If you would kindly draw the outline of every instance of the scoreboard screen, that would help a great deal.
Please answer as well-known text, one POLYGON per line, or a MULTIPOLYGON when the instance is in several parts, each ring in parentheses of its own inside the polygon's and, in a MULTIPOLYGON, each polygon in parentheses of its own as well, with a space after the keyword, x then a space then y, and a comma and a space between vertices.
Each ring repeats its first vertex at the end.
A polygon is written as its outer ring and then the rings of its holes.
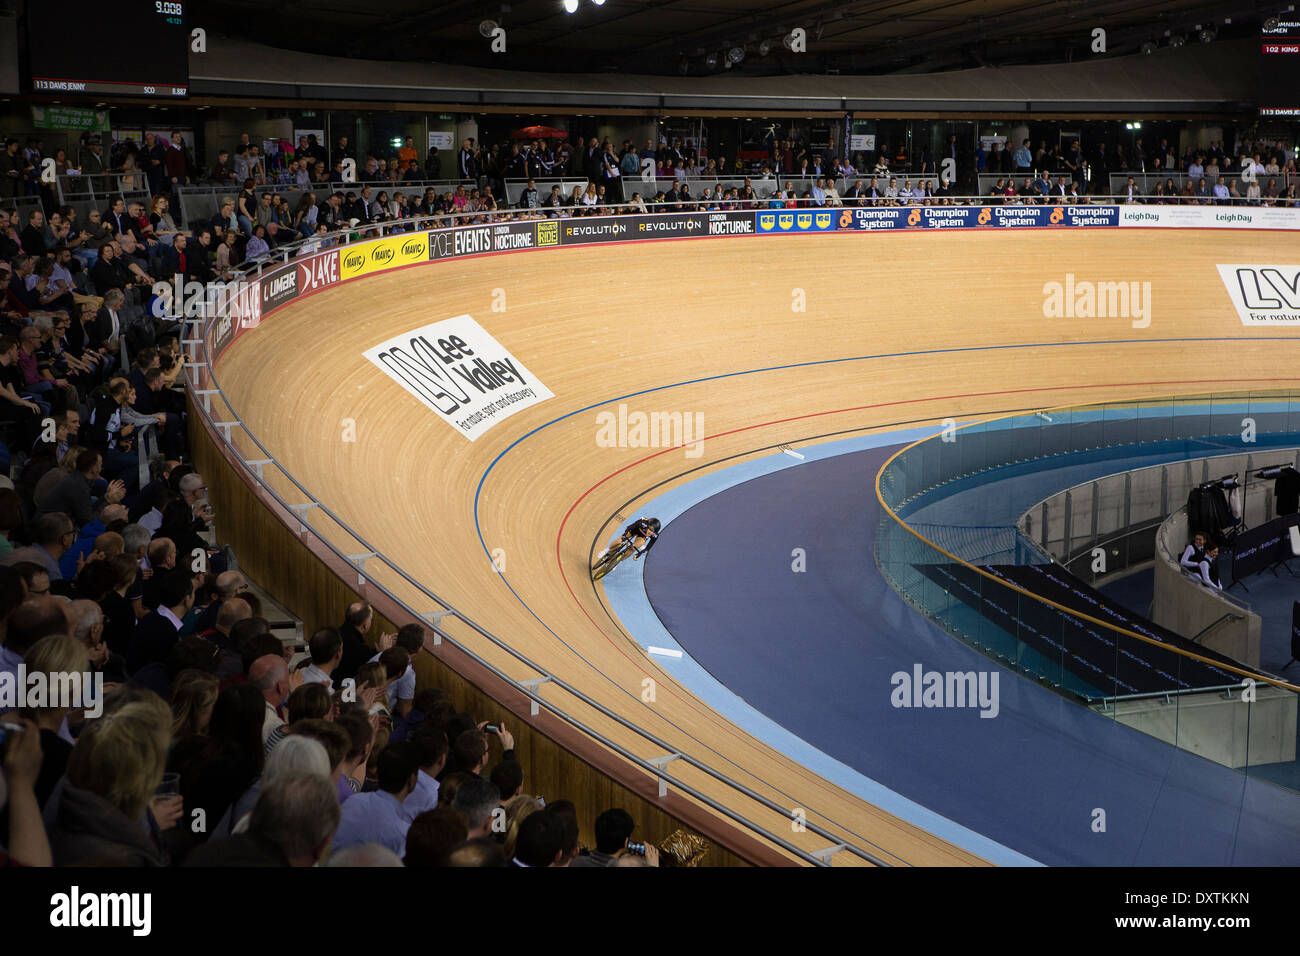
POLYGON ((48 0, 28 0, 26 17, 27 49, 31 92, 49 93, 89 93, 174 99, 188 96, 188 65, 189 39, 182 2, 166 0, 124 0, 68 5, 48 0))
POLYGON ((1259 111, 1261 116, 1300 117, 1300 19, 1293 13, 1280 18, 1276 29, 1266 29, 1262 32, 1259 77, 1259 111))

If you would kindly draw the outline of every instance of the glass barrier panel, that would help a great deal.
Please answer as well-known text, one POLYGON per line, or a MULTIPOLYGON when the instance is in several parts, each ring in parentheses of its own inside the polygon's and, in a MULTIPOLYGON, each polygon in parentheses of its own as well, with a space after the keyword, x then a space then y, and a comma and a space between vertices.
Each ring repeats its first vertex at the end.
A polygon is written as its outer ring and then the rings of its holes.
POLYGON ((1111 447, 1135 444, 1139 439, 1139 425, 1138 406, 1125 404, 1125 405, 1107 407, 1103 410, 1102 425, 1102 441, 1106 446, 1111 447))
POLYGON ((1214 664, 1162 647, 1152 631, 1147 640, 1095 623, 1020 591, 998 578, 995 565, 1051 562, 1041 543, 1058 553, 1077 551, 1070 570, 1083 581, 1094 581, 1154 556, 1154 525, 1185 504, 1189 490, 1207 479, 1272 464, 1266 446, 1223 456, 1223 445, 1241 439, 1244 419, 1253 419, 1255 434, 1294 446, 1300 423, 1300 400, 1288 394, 1260 393, 1249 395, 1197 395, 1161 402, 1123 403, 1008 417, 958 430, 956 441, 943 442, 940 434, 900 455, 880 477, 881 494, 887 502, 921 514, 944 499, 948 482, 1004 466, 1049 456, 1092 451, 1108 458, 1152 444, 1154 451, 1192 455, 1205 460, 1177 461, 1101 478, 1048 498, 1027 514, 1021 528, 918 524, 923 541, 883 515, 877 553, 888 580, 918 608, 950 633, 1008 667, 1110 718, 1199 755, 1293 788, 1300 788, 1300 763, 1296 761, 1297 713, 1295 692, 1260 684, 1268 703, 1243 708, 1236 676, 1214 664), (1105 541, 1101 562, 1090 549, 1105 541))

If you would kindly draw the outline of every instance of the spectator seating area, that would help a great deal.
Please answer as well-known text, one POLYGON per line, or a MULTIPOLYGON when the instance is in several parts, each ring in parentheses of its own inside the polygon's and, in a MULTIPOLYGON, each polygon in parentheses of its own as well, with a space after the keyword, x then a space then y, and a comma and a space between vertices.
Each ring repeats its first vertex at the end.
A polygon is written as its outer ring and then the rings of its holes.
MULTIPOLYGON (((271 634, 259 602, 238 571, 198 573, 176 563, 177 544, 111 511, 102 530, 78 550, 75 576, 60 577, 36 560, 0 564, 0 612, 4 625, 0 676, 87 674, 92 700, 40 699, 1 716, 7 740, 0 797, 0 866, 385 866, 436 867, 658 866, 659 850, 636 841, 636 823, 626 811, 613 807, 591 820, 595 847, 580 846, 578 813, 572 801, 530 795, 509 728, 456 710, 446 692, 417 686, 412 661, 424 649, 425 632, 418 624, 375 636, 373 611, 364 601, 345 608, 340 626, 317 630, 302 653, 271 634)), ((61 558, 53 532, 35 546, 61 558)), ((187 495, 195 492, 193 472, 178 482, 187 495)), ((160 529, 171 531, 169 507, 160 529)))

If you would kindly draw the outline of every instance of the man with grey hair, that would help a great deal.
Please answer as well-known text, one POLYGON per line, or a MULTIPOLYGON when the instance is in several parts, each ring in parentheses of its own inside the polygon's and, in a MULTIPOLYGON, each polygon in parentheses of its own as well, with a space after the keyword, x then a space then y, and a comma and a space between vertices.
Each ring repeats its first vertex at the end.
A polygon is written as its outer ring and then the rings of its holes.
MULTIPOLYGON (((85 599, 79 599, 71 602, 68 609, 72 624, 72 636, 87 647, 93 672, 103 673, 105 683, 123 683, 126 679, 123 658, 112 654, 107 642, 103 639, 104 619, 102 610, 96 602, 85 599)), ((72 741, 66 721, 60 729, 60 736, 72 741)))
POLYGON ((184 866, 215 867, 276 866, 309 867, 317 864, 326 854, 339 824, 341 813, 335 788, 327 775, 311 773, 299 776, 277 777, 262 789, 252 811, 247 832, 227 839, 211 841, 196 848, 186 859, 184 866))
POLYGON ((220 552, 212 549, 200 535, 209 530, 208 522, 212 519, 213 513, 207 499, 207 484, 200 474, 191 472, 181 477, 178 486, 180 501, 174 501, 165 508, 163 522, 158 532, 173 539, 181 553, 188 556, 196 552, 207 552, 210 570, 219 573, 225 570, 224 561, 219 558, 220 552))
POLYGON ((103 617, 102 610, 96 602, 85 599, 79 599, 72 602, 70 609, 73 621, 73 636, 91 649, 92 664, 95 662, 95 648, 100 645, 103 629, 103 617))
POLYGON ((457 791, 452 808, 466 817, 467 839, 472 840, 478 837, 491 837, 494 813, 500 805, 500 794, 498 788, 491 782, 476 776, 465 780, 457 791))
POLYGON ((207 530, 207 523, 211 510, 206 498, 207 484, 201 475, 194 471, 180 478, 179 489, 182 499, 190 508, 196 523, 196 530, 200 531, 207 530))
MULTIPOLYGON (((195 631, 201 633, 215 626, 219 613, 225 604, 248 590, 247 581, 239 571, 224 571, 217 575, 215 582, 216 600, 212 601, 195 622, 195 631)), ((229 622, 233 626, 237 621, 233 620, 229 622)))
POLYGON ((0 564, 9 565, 25 561, 33 562, 46 568, 51 582, 62 581, 63 576, 59 566, 59 559, 75 542, 76 530, 71 518, 62 512, 53 512, 38 517, 31 522, 32 545, 12 550, 0 560, 0 564))
POLYGON ((137 558, 145 557, 148 545, 152 539, 152 535, 148 529, 136 523, 131 523, 124 526, 121 531, 124 545, 124 553, 137 558))
POLYGON ((109 288, 103 295, 104 303, 96 318, 96 338, 104 342, 115 354, 118 349, 119 339, 126 317, 125 313, 126 307, 125 295, 120 288, 109 288))
POLYGON ((262 728, 262 738, 264 747, 270 734, 285 723, 282 709, 290 691, 290 674, 286 663, 281 655, 268 654, 256 659, 249 668, 248 681, 263 695, 266 711, 262 728))

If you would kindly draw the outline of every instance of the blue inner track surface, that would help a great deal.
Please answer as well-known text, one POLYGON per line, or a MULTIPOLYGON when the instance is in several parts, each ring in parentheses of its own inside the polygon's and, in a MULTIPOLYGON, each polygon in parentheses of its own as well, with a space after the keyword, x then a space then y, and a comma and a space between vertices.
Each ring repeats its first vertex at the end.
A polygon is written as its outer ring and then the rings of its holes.
MULTIPOLYGON (((611 606, 642 644, 683 649, 688 657, 658 661, 684 685, 749 730, 844 787, 994 862, 1063 865, 1291 865, 1300 862, 1300 795, 1177 749, 1087 710, 997 665, 921 617, 880 577, 874 562, 874 536, 881 514, 872 487, 883 462, 915 432, 799 448, 803 461, 778 453, 693 481, 637 509, 666 523, 659 541, 635 572, 618 571, 605 580, 611 606), (999 708, 996 718, 981 718, 977 708, 895 708, 891 676, 920 664, 925 671, 998 672, 999 708), (663 628, 646 628, 646 597, 663 628), (807 570, 794 572, 795 548, 802 549, 807 570)), ((1089 461, 1109 473, 1129 466, 1089 461)), ((1081 479, 1077 470, 1052 491, 1081 479)))

